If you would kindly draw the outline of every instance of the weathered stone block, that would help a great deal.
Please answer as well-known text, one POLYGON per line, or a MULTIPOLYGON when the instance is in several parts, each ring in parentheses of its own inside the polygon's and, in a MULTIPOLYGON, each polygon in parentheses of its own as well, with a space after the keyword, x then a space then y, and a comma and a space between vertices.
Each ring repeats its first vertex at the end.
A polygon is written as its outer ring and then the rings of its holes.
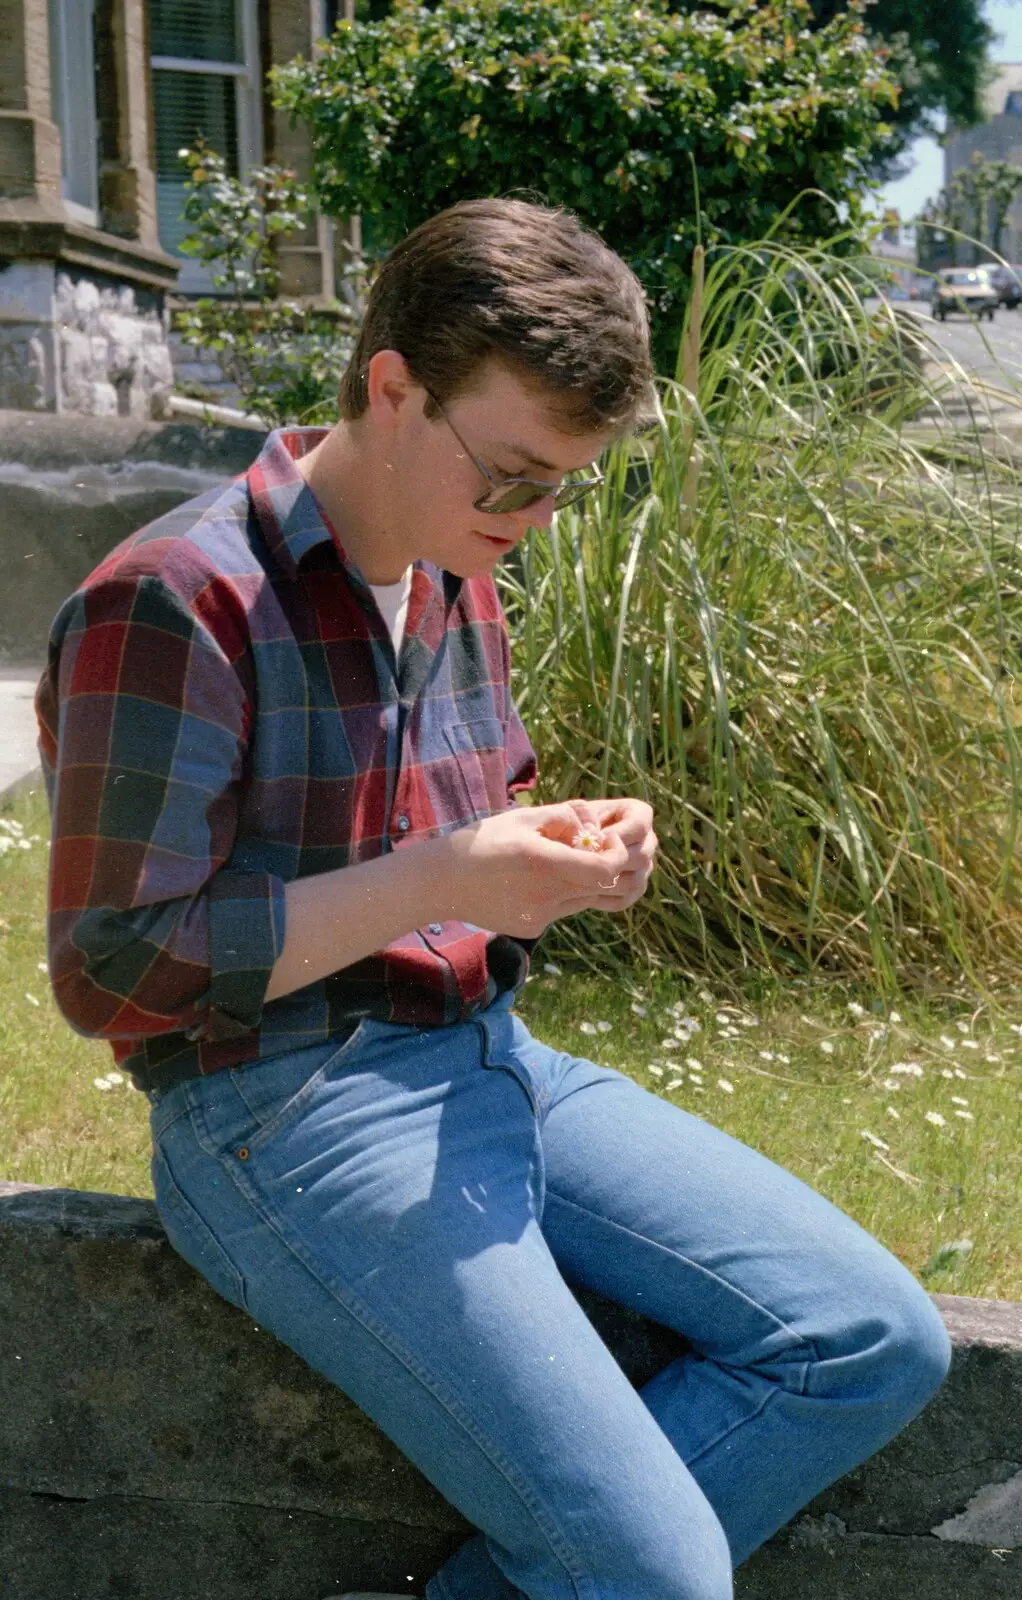
MULTIPOLYGON (((6 1600, 114 1600, 311 1600, 349 1588, 413 1592, 472 1529, 348 1399, 211 1288, 171 1250, 149 1201, 0 1184, 0 1562, 6 1600)), ((956 1350, 950 1379, 920 1417, 883 1452, 818 1499, 742 1567, 736 1580, 736 1600, 964 1600, 1016 1600, 1022 1589, 1022 1550, 1014 1543, 1014 1476, 1022 1470, 1022 1307, 936 1296, 956 1350), (964 1538, 949 1538, 946 1524, 965 1515, 964 1538)), ((582 1292, 579 1300, 633 1383, 638 1385, 686 1346, 675 1334, 582 1292)))
MULTIPOLYGON (((264 438, 251 431, 146 422, 129 416, 33 415, 16 410, 0 412, 0 519, 5 580, 0 589, 0 662, 40 665, 45 658, 49 627, 60 604, 118 542, 186 499, 226 482, 249 466, 264 438)), ((154 394, 168 358, 162 345, 143 344, 139 350, 154 394)), ((12 332, 0 326, 0 394, 10 381, 5 364, 5 341, 12 332)), ((46 350, 39 352, 38 384, 47 382, 46 350)))

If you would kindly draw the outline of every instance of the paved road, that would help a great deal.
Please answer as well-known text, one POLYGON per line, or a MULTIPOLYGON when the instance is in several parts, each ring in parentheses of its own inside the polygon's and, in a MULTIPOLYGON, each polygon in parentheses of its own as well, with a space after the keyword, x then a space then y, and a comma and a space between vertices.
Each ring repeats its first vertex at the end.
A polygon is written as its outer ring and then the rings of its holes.
POLYGON ((1022 387, 1022 307, 1012 311, 998 309, 993 322, 974 323, 963 315, 954 315, 942 323, 934 320, 927 302, 895 302, 896 309, 911 311, 924 319, 936 344, 967 371, 980 375, 1001 386, 1008 385, 1022 387))
POLYGON ((40 671, 30 669, 0 668, 0 794, 38 766, 39 758, 36 746, 37 728, 34 710, 34 694, 40 671))

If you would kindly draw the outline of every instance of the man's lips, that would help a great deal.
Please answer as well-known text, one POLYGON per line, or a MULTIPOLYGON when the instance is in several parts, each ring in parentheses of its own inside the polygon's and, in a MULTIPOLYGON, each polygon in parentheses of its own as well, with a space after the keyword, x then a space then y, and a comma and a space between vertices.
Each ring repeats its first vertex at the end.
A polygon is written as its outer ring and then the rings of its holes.
POLYGON ((492 535, 485 534, 476 530, 479 537, 483 539, 493 547, 501 551, 506 551, 512 548, 518 542, 514 539, 507 539, 492 535))

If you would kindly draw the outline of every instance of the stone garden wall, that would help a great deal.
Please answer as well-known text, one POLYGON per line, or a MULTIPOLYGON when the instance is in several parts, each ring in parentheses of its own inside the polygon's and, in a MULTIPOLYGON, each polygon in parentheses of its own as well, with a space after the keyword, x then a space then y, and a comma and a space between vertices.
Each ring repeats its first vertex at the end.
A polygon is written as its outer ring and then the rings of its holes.
MULTIPOLYGON (((0 1182, 0 1591, 7 1600, 307 1600, 354 1589, 412 1593, 473 1530, 352 1403, 239 1310, 222 1299, 169 1247, 152 1202, 0 1182)), ((879 1455, 825 1492, 738 1570, 735 1600, 1018 1600, 1022 1592, 1022 1306, 936 1295, 955 1349, 950 1377, 926 1410, 879 1455)), ((639 1384, 685 1347, 676 1336, 590 1294, 578 1299, 633 1382, 639 1384)))
POLYGON ((186 500, 245 471, 261 447, 264 435, 241 429, 152 422, 137 417, 36 414, 14 410, 0 412, 0 560, 4 577, 0 589, 0 665, 42 665, 50 626, 57 608, 109 551, 130 533, 186 500))

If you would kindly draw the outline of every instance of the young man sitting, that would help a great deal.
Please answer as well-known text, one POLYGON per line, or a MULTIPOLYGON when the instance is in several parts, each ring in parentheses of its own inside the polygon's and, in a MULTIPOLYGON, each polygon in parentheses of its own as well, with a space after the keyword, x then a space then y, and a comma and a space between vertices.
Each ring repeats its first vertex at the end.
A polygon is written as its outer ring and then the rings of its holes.
POLYGON ((827 1485, 873 1454, 922 1408, 947 1372, 949 1343, 936 1309, 907 1270, 847 1216, 772 1162, 619 1073, 537 1042, 513 1011, 533 942, 553 921, 585 908, 618 913, 644 893, 657 846, 648 804, 604 796, 519 808, 513 796, 536 782, 535 758, 510 694, 508 637, 491 571, 504 552, 600 481, 596 460, 648 411, 652 378, 643 293, 622 261, 566 213, 513 201, 479 200, 437 215, 401 243, 378 272, 333 428, 273 432, 246 478, 177 509, 117 547, 59 611, 37 702, 53 829, 49 951, 54 995, 73 1028, 105 1040, 151 1102, 155 1199, 172 1244, 211 1284, 351 1397, 479 1531, 423 1587, 428 1600, 727 1600, 734 1567, 827 1485), (676 1329, 690 1347, 636 1392, 574 1299, 583 1285, 676 1329))

